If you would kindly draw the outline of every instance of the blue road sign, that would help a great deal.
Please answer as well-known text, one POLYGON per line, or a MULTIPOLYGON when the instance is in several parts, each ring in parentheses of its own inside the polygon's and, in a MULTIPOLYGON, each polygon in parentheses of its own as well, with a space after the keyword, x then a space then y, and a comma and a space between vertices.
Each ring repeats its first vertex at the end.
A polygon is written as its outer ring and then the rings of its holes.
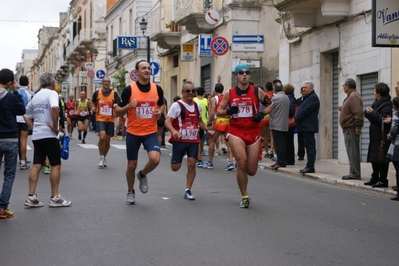
POLYGON ((137 49, 137 37, 135 36, 118 36, 117 39, 117 49, 137 49))
POLYGON ((235 43, 264 43, 264 35, 233 35, 232 38, 232 42, 235 43))
POLYGON ((159 64, 155 62, 150 62, 151 75, 153 76, 157 74, 159 71, 159 64))
POLYGON ((212 35, 210 34, 200 34, 199 37, 199 56, 212 56, 211 47, 212 35))
POLYGON ((96 77, 99 79, 103 79, 105 76, 105 71, 103 70, 100 70, 96 71, 96 77))

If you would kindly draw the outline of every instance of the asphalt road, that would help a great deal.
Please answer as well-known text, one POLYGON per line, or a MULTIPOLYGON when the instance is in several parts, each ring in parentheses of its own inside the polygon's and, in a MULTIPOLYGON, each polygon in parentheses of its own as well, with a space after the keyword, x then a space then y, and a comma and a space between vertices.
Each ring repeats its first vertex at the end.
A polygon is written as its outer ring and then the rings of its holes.
MULTIPOLYGON (((28 189, 28 171, 18 170, 9 208, 16 214, 12 219, 0 220, 0 265, 212 265, 393 265, 398 263, 399 205, 383 196, 343 188, 260 169, 255 176, 250 178, 248 191, 252 200, 250 209, 239 209, 240 195, 235 178, 235 169, 231 172, 224 171, 226 156, 215 157, 213 170, 199 169, 192 191, 196 198, 195 202, 183 200, 186 169, 185 165, 178 173, 170 170, 170 149, 163 150, 161 162, 157 169, 149 175, 149 192, 143 195, 136 186, 136 205, 125 205, 127 191, 125 178, 126 156, 122 141, 112 141, 113 146, 107 156, 108 168, 97 169, 98 155, 96 134, 89 133, 86 146, 94 149, 83 148, 75 138, 71 143, 71 156, 67 161, 63 161, 60 191, 63 197, 73 202, 70 208, 47 208, 50 190, 48 176, 41 174, 37 190, 38 197, 46 204, 43 208, 27 209, 23 205, 28 189)), ((140 151, 139 168, 146 162, 146 153, 140 151)), ((32 150, 27 155, 32 159, 32 150)))

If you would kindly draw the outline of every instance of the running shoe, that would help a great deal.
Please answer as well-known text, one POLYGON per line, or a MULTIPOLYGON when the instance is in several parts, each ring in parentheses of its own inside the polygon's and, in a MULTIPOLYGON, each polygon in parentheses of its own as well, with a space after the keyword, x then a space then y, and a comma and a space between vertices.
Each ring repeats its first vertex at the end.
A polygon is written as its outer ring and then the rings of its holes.
POLYGON ((117 137, 118 136, 113 136, 112 135, 111 140, 115 140, 117 137))
POLYGON ((82 138, 82 144, 85 144, 86 143, 84 138, 83 140, 82 138))
POLYGON ((233 162, 228 162, 225 168, 226 171, 230 171, 234 169, 234 167, 233 162))
POLYGON ((48 166, 43 166, 42 169, 43 173, 46 174, 50 174, 50 167, 48 166))
POLYGON ((242 196, 242 199, 240 203, 240 207, 243 208, 250 208, 250 198, 247 196, 242 196))
POLYGON ((204 168, 213 169, 213 163, 208 161, 209 162, 204 163, 203 169, 204 168))
POLYGON ((222 150, 223 154, 227 154, 228 152, 226 148, 222 148, 222 150))
POLYGON ((98 167, 100 168, 104 168, 104 162, 105 158, 102 156, 101 156, 98 163, 98 167))
POLYGON ((142 171, 140 170, 137 174, 137 178, 139 181, 140 182, 139 187, 142 193, 147 193, 148 191, 148 187, 147 176, 142 177, 142 171))
POLYGON ((73 203, 70 201, 68 201, 62 198, 60 194, 58 194, 58 195, 52 198, 50 198, 49 203, 49 207, 68 207, 73 203))
POLYGON ((25 201, 24 206, 26 206, 32 208, 43 207, 44 205, 45 204, 41 202, 37 199, 36 194, 34 199, 30 199, 29 196, 25 201))
POLYGON ((194 194, 193 196, 190 190, 186 190, 184 194, 184 199, 189 200, 195 200, 194 194))
POLYGON ((26 170, 30 168, 29 165, 28 165, 24 163, 22 164, 21 162, 20 169, 21 170, 26 170))
POLYGON ((126 204, 131 205, 131 204, 135 204, 135 193, 134 195, 133 191, 130 191, 127 193, 126 204))
POLYGON ((107 167, 107 162, 105 156, 104 159, 104 167, 107 167))
POLYGON ((214 152, 214 157, 220 156, 219 155, 217 151, 214 152))
POLYGON ((202 162, 197 162, 196 167, 199 168, 204 168, 204 163, 202 162))
POLYGON ((204 151, 200 154, 203 156, 208 156, 208 153, 204 151))
POLYGON ((0 219, 2 219, 13 218, 14 216, 14 214, 8 209, 4 209, 0 208, 0 219))

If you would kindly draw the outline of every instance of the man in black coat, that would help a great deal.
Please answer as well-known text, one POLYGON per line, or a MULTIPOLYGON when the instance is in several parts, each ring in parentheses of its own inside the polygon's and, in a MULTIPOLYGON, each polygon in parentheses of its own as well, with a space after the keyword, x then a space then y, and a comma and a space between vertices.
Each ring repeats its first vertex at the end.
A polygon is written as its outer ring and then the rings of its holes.
POLYGON ((297 123, 297 128, 298 132, 302 133, 302 137, 307 156, 307 162, 306 167, 300 170, 301 173, 314 173, 315 171, 316 145, 314 134, 318 132, 319 124, 318 117, 320 105, 320 102, 318 97, 314 91, 314 86, 313 82, 309 81, 305 81, 302 86, 301 89, 304 95, 303 100, 296 113, 294 119, 295 123, 297 123))

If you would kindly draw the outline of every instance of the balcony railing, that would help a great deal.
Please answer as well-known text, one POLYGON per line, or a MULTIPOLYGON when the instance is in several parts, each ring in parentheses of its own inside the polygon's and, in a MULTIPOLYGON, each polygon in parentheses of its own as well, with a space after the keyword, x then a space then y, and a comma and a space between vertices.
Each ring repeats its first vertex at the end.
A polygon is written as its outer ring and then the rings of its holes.
POLYGON ((178 20, 183 18, 193 13, 205 13, 211 9, 212 9, 212 0, 178 0, 176 10, 177 8, 176 19, 174 20, 178 20))

